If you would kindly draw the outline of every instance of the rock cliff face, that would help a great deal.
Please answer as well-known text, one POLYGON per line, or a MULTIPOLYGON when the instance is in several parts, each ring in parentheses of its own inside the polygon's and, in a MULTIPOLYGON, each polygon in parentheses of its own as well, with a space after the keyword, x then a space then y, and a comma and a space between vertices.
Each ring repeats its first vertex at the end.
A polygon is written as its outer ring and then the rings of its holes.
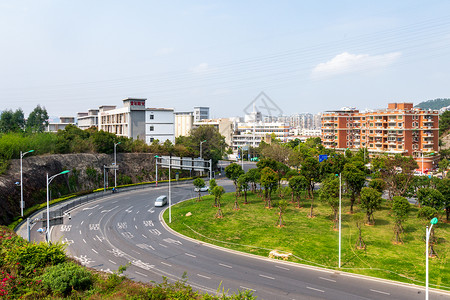
MULTIPOLYGON (((71 170, 69 174, 56 177, 51 184, 52 198, 56 198, 63 193, 71 193, 79 191, 103 187, 103 165, 111 166, 114 161, 113 155, 101 154, 67 154, 61 155, 26 156, 23 159, 23 189, 25 208, 46 201, 46 174, 53 175, 65 170, 71 170)), ((14 216, 20 215, 20 185, 15 184, 20 181, 20 160, 12 160, 6 174, 0 176, 0 224, 6 225, 13 221, 14 216)), ((117 163, 120 168, 117 172, 118 184, 131 181, 137 182, 154 180, 155 172, 155 163, 154 154, 142 153, 117 153, 117 163)), ((109 185, 114 185, 114 171, 109 170, 109 185)))

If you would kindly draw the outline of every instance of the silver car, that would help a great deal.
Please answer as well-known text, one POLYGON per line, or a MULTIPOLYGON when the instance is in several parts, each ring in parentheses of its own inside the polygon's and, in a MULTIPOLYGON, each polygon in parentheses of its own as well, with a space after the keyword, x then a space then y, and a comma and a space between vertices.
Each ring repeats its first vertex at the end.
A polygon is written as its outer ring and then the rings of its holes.
POLYGON ((159 196, 155 201, 155 207, 161 207, 167 204, 167 196, 163 195, 161 196, 159 196))

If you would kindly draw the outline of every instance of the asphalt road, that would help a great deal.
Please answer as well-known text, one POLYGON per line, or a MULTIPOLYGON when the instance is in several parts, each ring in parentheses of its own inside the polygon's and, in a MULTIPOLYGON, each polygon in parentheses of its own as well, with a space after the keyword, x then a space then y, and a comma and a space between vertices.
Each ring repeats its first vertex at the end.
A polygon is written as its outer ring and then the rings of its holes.
MULTIPOLYGON (((425 299, 424 288, 365 278, 350 274, 305 266, 235 253, 208 246, 203 243, 183 238, 167 229, 161 221, 160 214, 165 208, 154 207, 154 201, 158 195, 168 194, 168 187, 161 186, 137 191, 114 194, 76 208, 71 213, 71 220, 65 219, 65 224, 53 227, 51 237, 53 241, 60 240, 68 244, 67 253, 85 265, 106 272, 113 272, 121 266, 131 262, 125 273, 131 279, 144 282, 162 282, 162 275, 172 280, 181 280, 184 272, 187 272, 187 283, 199 290, 215 293, 220 286, 231 293, 241 290, 252 290, 259 299, 425 299)), ((172 185, 172 199, 174 203, 197 196, 191 183, 177 183, 172 185)), ((429 299, 450 299, 450 294, 431 290, 429 299)), ((234 190, 232 184, 229 180, 219 180, 218 184, 226 187, 228 191, 234 190)))

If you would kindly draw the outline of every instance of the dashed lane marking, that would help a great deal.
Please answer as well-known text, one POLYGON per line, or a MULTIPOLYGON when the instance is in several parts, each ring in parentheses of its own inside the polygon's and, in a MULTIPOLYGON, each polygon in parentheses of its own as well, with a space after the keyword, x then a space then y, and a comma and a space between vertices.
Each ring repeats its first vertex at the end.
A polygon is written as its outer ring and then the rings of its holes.
POLYGON ((312 290, 324 293, 326 291, 318 289, 306 286, 308 287, 305 288, 312 290))
POLYGON ((377 290, 371 289, 370 290, 370 291, 382 294, 386 295, 390 295, 390 293, 377 290))
POLYGON ((336 282, 337 281, 332 279, 321 277, 319 277, 320 279, 332 282, 336 282))
POLYGON ((220 263, 218 264, 224 267, 231 268, 233 267, 225 264, 220 263))
POLYGON ((268 276, 260 274, 259 275, 259 276, 265 278, 273 280, 275 280, 275 278, 273 277, 268 276))
POLYGON ((210 277, 199 274, 197 274, 197 276, 207 279, 212 279, 210 277))
POLYGON ((173 266, 169 264, 164 262, 161 262, 161 264, 171 267, 173 266))

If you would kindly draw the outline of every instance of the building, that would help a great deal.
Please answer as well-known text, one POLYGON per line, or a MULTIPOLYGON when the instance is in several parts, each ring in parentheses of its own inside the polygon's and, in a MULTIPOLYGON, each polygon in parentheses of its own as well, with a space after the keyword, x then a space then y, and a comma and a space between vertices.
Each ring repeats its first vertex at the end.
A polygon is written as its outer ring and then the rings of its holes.
POLYGON ((198 121, 209 119, 209 107, 194 107, 193 116, 194 114, 194 122, 200 122, 198 121))
POLYGON ((194 124, 194 113, 192 112, 176 112, 174 113, 175 117, 175 138, 179 137, 180 136, 189 136, 194 124))
POLYGON ((361 112, 355 108, 344 108, 340 110, 324 112, 322 116, 322 138, 323 144, 326 148, 345 149, 353 149, 366 148, 370 154, 385 153, 413 156, 418 163, 420 169, 433 169, 437 164, 438 156, 434 155, 430 157, 429 155, 438 151, 439 125, 439 110, 425 110, 418 108, 414 108, 412 103, 389 103, 387 109, 361 112))
POLYGON ((160 143, 164 143, 167 139, 173 144, 175 143, 174 128, 174 108, 147 108, 145 112, 145 129, 146 135, 145 139, 147 144, 150 144, 154 142, 154 140, 159 140, 160 143))
POLYGON ((64 130, 66 126, 71 125, 69 124, 75 125, 75 118, 73 117, 59 117, 60 120, 59 123, 48 123, 48 125, 46 129, 47 132, 56 132, 59 130, 64 130))
POLYGON ((207 119, 196 122, 195 121, 193 125, 195 129, 196 128, 200 126, 212 126, 216 128, 221 135, 225 137, 225 142, 227 145, 231 145, 232 141, 232 137, 234 132, 234 123, 228 118, 220 118, 218 119, 207 119))
POLYGON ((97 109, 91 109, 86 113, 78 113, 77 116, 77 125, 80 129, 84 130, 89 128, 92 127, 98 127, 98 116, 99 110, 97 109))
POLYGON ((274 136, 284 142, 288 140, 290 128, 288 123, 276 122, 264 123, 266 122, 244 122, 242 123, 237 123, 235 126, 235 131, 232 137, 232 144, 231 144, 233 151, 237 152, 239 147, 258 147, 261 142, 266 139, 266 136, 276 135, 274 136))
POLYGON ((171 108, 146 108, 146 98, 128 98, 123 100, 123 108, 116 108, 116 106, 103 106, 99 107, 98 118, 98 129, 124 137, 143 140, 150 145, 156 138, 162 143, 168 139, 174 144, 174 110, 171 108))

